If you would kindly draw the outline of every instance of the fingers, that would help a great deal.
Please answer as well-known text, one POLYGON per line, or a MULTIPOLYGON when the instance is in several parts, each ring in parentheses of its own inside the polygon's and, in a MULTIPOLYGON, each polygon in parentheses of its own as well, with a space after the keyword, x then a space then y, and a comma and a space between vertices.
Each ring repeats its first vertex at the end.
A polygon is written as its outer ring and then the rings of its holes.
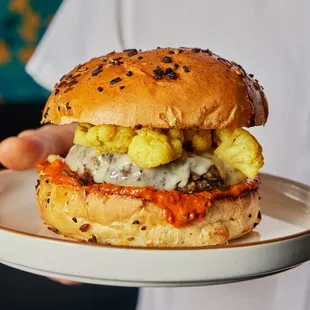
POLYGON ((72 285, 70 286, 75 285, 79 285, 80 283, 68 280, 59 279, 55 278, 49 278, 50 280, 60 283, 64 285, 72 285))
POLYGON ((69 125, 47 125, 35 130, 28 130, 21 133, 16 137, 11 137, 6 139, 0 143, 0 161, 2 165, 8 168, 16 170, 22 170, 29 169, 35 166, 36 162, 47 157, 49 154, 65 155, 72 145, 74 133, 76 125, 74 123, 69 125))

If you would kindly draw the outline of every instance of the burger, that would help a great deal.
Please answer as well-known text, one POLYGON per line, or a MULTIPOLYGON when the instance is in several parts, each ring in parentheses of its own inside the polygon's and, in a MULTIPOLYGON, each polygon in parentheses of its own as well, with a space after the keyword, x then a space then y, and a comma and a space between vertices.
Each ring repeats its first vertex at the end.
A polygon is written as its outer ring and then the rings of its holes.
POLYGON ((246 128, 265 124, 268 116, 268 104, 262 88, 252 74, 248 74, 239 64, 225 59, 207 49, 191 48, 158 48, 147 51, 132 49, 107 54, 77 66, 56 84, 43 110, 42 123, 67 124, 77 124, 72 147, 64 158, 55 153, 37 164, 39 179, 36 191, 38 209, 44 223, 53 231, 78 241, 122 246, 145 247, 188 247, 222 245, 251 232, 260 222, 259 192, 260 180, 258 173, 264 162, 261 145, 246 128))

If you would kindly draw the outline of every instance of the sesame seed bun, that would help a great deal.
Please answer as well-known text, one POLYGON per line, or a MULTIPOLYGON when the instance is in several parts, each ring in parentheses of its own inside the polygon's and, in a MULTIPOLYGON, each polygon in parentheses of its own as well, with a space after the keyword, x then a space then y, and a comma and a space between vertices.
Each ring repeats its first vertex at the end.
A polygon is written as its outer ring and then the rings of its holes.
POLYGON ((48 179, 48 175, 40 174, 40 183, 37 187, 37 205, 43 221, 53 231, 80 241, 123 246, 154 247, 172 247, 220 245, 226 244, 230 240, 238 238, 252 231, 261 220, 261 213, 259 207, 259 190, 249 191, 235 198, 215 200, 212 205, 207 211, 203 219, 194 222, 184 227, 175 227, 164 220, 161 209, 156 204, 132 197, 127 197, 119 195, 108 195, 97 193, 88 193, 84 186, 76 187, 64 184, 57 184, 48 179))
POLYGON ((75 122, 86 122, 94 125, 109 124, 130 127, 141 126, 155 128, 192 128, 201 129, 234 128, 257 126, 265 124, 268 116, 268 104, 262 88, 257 81, 250 77, 240 65, 226 60, 207 50, 183 48, 158 48, 158 49, 142 52, 131 50, 118 53, 114 52, 104 56, 92 59, 84 64, 77 66, 57 83, 54 90, 48 100, 43 113, 42 123, 48 123, 63 124, 75 122))

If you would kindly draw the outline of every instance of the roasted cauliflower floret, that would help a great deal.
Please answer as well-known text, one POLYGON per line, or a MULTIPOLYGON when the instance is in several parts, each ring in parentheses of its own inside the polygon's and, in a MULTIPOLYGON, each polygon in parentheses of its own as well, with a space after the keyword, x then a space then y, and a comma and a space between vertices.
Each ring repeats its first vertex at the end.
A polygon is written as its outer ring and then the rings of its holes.
POLYGON ((131 128, 111 125, 104 125, 92 126, 83 124, 79 124, 77 128, 75 134, 74 143, 86 146, 91 146, 97 148, 100 152, 107 153, 127 153, 129 145, 132 139, 135 134, 135 130, 131 128))
POLYGON ((218 146, 214 151, 214 155, 218 157, 229 164, 234 168, 239 170, 246 176, 252 179, 255 178, 259 170, 264 164, 264 159, 262 153, 262 149, 260 145, 256 139, 248 132, 241 128, 233 130, 223 129, 216 130, 216 135, 220 142, 218 146))
POLYGON ((183 135, 181 131, 174 130, 170 130, 167 135, 159 130, 155 130, 144 128, 141 129, 136 131, 137 135, 133 138, 129 146, 128 151, 128 155, 131 160, 136 164, 142 168, 151 168, 159 166, 170 162, 182 156, 182 145, 183 135))
POLYGON ((197 154, 201 154, 205 152, 211 148, 212 144, 212 137, 211 130, 184 130, 185 141, 191 141, 194 153, 197 154))

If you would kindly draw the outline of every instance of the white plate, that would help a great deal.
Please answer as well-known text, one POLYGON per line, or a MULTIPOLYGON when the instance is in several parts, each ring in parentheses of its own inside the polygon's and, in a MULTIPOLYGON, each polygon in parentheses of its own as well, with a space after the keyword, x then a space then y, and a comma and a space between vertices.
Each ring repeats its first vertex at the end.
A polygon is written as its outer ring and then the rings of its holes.
POLYGON ((0 179, 0 261, 4 264, 37 274, 89 283, 112 285, 151 286, 182 286, 205 285, 233 282, 256 278, 280 272, 294 267, 310 259, 310 213, 309 188, 294 182, 262 174, 261 201, 263 220, 252 233, 225 246, 209 248, 189 249, 148 249, 126 248, 78 243, 54 234, 42 224, 36 208, 34 188, 37 176, 34 171, 23 172, 1 171, 0 179))

